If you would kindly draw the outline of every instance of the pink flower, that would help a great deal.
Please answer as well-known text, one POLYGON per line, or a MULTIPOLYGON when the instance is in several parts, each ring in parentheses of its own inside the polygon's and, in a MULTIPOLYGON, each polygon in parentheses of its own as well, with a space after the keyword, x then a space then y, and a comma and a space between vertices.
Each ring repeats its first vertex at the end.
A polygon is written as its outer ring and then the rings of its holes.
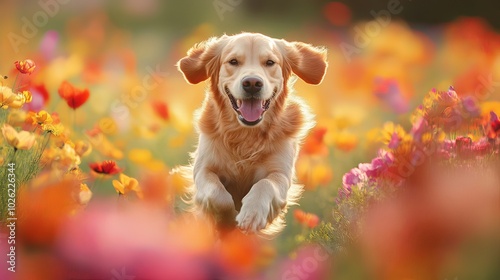
POLYGON ((465 158, 469 158, 473 155, 471 151, 472 143, 472 139, 469 137, 464 136, 460 136, 456 138, 455 143, 456 150, 457 156, 465 158))
POLYGON ((409 110, 409 106, 408 101, 404 96, 397 80, 389 78, 378 78, 375 80, 374 95, 386 104, 395 112, 399 114, 405 113, 409 110))
POLYGON ((353 186, 355 186, 361 182, 362 182, 363 178, 366 176, 363 171, 358 168, 353 168, 352 170, 345 174, 344 175, 342 179, 344 188, 350 191, 353 186))
POLYGON ((391 136, 390 142, 388 143, 388 147, 391 149, 396 149, 399 145, 401 143, 401 139, 395 131, 391 136))
POLYGON ((472 144, 471 151, 477 156, 484 156, 490 153, 492 147, 487 138, 485 137, 484 137, 477 141, 472 144))
POLYGON ((422 135, 429 130, 429 127, 427 121, 422 117, 418 117, 416 121, 414 123, 410 132, 413 137, 414 140, 420 142, 421 140, 422 135))

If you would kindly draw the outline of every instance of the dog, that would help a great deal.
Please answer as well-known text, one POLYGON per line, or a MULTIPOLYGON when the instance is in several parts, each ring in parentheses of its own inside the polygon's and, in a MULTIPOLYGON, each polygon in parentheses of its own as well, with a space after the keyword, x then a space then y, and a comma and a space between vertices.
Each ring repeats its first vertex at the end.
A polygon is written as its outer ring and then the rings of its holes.
POLYGON ((274 39, 258 33, 243 33, 211 38, 192 47, 176 65, 188 83, 195 84, 208 80, 209 84, 203 104, 195 115, 195 124, 199 137, 196 150, 192 155, 191 170, 194 183, 192 196, 195 206, 214 221, 218 229, 233 229, 237 227, 244 232, 271 235, 280 232, 284 226, 284 216, 289 205, 296 203, 303 191, 302 186, 296 184, 294 167, 301 143, 315 123, 309 107, 300 99, 292 94, 292 86, 297 76, 307 83, 317 85, 323 80, 327 68, 326 49, 299 42, 288 42, 282 39, 274 39))

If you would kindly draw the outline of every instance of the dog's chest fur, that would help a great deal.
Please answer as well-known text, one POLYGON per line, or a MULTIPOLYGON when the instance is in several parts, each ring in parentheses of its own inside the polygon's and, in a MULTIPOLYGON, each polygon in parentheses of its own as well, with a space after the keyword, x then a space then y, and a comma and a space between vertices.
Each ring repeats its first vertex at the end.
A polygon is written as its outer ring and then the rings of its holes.
MULTIPOLYGON (((280 112, 268 112, 266 117, 267 121, 256 127, 243 127, 236 119, 234 112, 226 112, 218 110, 212 102, 206 102, 199 112, 197 120, 198 131, 204 138, 206 146, 204 150, 198 149, 198 157, 202 157, 206 167, 217 175, 228 192, 232 195, 237 211, 241 206, 241 201, 255 183, 265 178, 271 171, 268 164, 271 157, 280 157, 281 146, 288 144, 292 141, 293 145, 298 145, 307 132, 314 124, 308 109, 302 102, 290 98, 280 112)), ((284 156, 282 160, 288 160, 284 156)))
POLYGON ((267 134, 251 129, 244 129, 245 131, 240 131, 228 132, 223 135, 212 135, 211 141, 213 144, 211 147, 213 155, 210 166, 211 171, 218 175, 219 179, 226 189, 233 197, 237 209, 239 209, 241 200, 255 183, 264 178, 269 174, 265 164, 271 153, 269 147, 273 146, 266 142, 270 141, 267 134), (253 135, 257 132, 258 136, 253 135))

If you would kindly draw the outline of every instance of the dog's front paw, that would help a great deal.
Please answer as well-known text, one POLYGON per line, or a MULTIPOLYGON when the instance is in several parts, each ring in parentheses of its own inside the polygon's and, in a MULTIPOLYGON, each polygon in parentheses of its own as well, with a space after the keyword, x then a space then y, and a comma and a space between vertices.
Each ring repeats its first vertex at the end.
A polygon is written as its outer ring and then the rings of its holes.
POLYGON ((232 196, 226 191, 224 187, 208 185, 202 191, 198 190, 195 196, 195 202, 201 209, 205 213, 213 216, 218 224, 227 224, 234 223, 234 218, 237 214, 232 196))
POLYGON ((236 221, 238 226, 242 231, 250 233, 254 233, 265 228, 267 226, 269 215, 269 205, 265 205, 261 203, 243 203, 242 207, 239 213, 236 217, 236 221))

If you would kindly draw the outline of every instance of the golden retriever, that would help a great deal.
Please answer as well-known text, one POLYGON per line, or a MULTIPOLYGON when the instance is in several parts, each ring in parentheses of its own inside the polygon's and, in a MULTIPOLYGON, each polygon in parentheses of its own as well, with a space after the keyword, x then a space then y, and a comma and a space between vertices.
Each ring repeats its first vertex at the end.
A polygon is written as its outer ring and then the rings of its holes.
POLYGON ((197 148, 192 157, 192 174, 194 181, 194 202, 198 209, 213 218, 219 229, 231 229, 237 226, 245 232, 271 235, 283 229, 287 206, 297 201, 302 192, 302 187, 294 183, 295 177, 294 166, 301 142, 314 124, 312 114, 303 101, 292 95, 292 72, 309 84, 319 84, 323 79, 327 66, 325 49, 298 42, 289 42, 254 33, 242 33, 234 36, 223 35, 195 45, 177 65, 187 81, 193 85, 208 80, 209 85, 203 105, 196 115, 196 123, 199 140, 197 148))

